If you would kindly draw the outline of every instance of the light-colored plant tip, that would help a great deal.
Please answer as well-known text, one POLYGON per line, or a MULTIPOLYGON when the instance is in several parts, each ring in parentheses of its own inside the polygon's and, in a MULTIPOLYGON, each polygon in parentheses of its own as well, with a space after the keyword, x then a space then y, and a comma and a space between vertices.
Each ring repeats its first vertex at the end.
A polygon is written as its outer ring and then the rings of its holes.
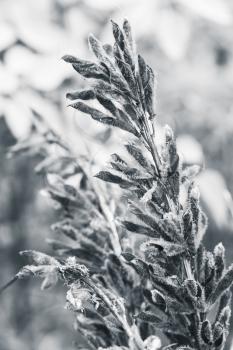
POLYGON ((95 120, 108 126, 119 128, 131 134, 130 142, 125 136, 125 155, 112 154, 108 170, 101 170, 94 179, 90 174, 88 162, 85 158, 77 159, 67 145, 51 130, 44 131, 42 119, 36 117, 35 130, 30 139, 12 148, 12 154, 26 151, 44 154, 44 160, 37 167, 37 172, 48 174, 47 194, 60 206, 61 220, 53 225, 53 230, 67 240, 48 240, 56 253, 54 257, 35 251, 21 252, 32 260, 32 264, 22 268, 14 279, 30 276, 43 277, 42 289, 51 287, 60 279, 67 287, 67 308, 74 312, 78 330, 85 338, 87 345, 82 346, 92 349, 108 348, 114 350, 165 349, 223 349, 229 329, 231 290, 233 279, 233 265, 227 268, 225 264, 225 250, 221 243, 211 252, 207 251, 201 242, 207 226, 207 219, 200 206, 198 189, 195 184, 195 178, 199 171, 197 166, 184 166, 177 152, 175 139, 172 130, 166 125, 163 130, 163 144, 158 147, 156 128, 157 117, 154 109, 155 101, 155 78, 152 69, 136 51, 129 22, 125 19, 122 29, 112 20, 114 45, 103 45, 91 34, 89 38, 89 45, 96 59, 92 62, 69 56, 62 57, 77 72, 92 83, 88 89, 68 93, 66 97, 73 101, 69 106, 90 116, 95 120), (80 175, 80 186, 74 187, 66 182, 74 174, 80 175), (113 186, 119 186, 122 192, 122 200, 114 200, 113 186), (99 111, 88 104, 88 100, 97 100, 102 107, 99 111), (54 143, 60 148, 59 156, 53 156, 51 149, 54 143), (161 344, 158 336, 162 332, 167 344, 161 344), (37 143, 31 142, 36 137, 37 143))

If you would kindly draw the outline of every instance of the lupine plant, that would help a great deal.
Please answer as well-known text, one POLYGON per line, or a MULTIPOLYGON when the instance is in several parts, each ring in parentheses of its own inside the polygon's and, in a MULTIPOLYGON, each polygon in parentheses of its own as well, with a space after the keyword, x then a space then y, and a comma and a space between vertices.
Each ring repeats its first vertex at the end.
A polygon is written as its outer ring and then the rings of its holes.
POLYGON ((92 82, 88 89, 68 93, 67 98, 72 100, 70 107, 87 114, 96 121, 125 131, 125 154, 112 154, 108 167, 95 175, 91 175, 91 165, 85 157, 77 157, 69 146, 52 130, 48 128, 39 116, 35 114, 35 125, 31 137, 10 149, 12 154, 23 152, 40 153, 43 159, 36 168, 36 172, 47 174, 48 186, 45 191, 55 204, 60 214, 60 220, 51 227, 57 234, 64 238, 48 240, 55 252, 54 256, 35 251, 24 251, 20 253, 33 261, 30 265, 24 266, 13 280, 34 276, 43 277, 42 290, 51 287, 60 280, 67 288, 66 305, 75 315, 76 328, 85 338, 86 344, 79 348, 120 350, 193 349, 201 350, 223 349, 228 334, 231 311, 230 307, 231 293, 230 289, 233 281, 233 266, 225 267, 224 247, 220 242, 211 253, 201 243, 207 227, 207 218, 200 206, 199 191, 194 181, 200 170, 199 166, 185 166, 177 152, 175 138, 170 127, 166 126, 158 132, 155 108, 155 78, 152 69, 136 51, 129 22, 124 20, 122 29, 112 21, 114 45, 102 45, 93 35, 89 35, 89 45, 96 59, 92 62, 66 55, 62 59, 71 65, 75 71, 92 82), (79 186, 70 185, 69 179, 76 174, 79 178, 79 186), (90 106, 89 100, 96 100, 101 108, 97 109, 90 106), (53 153, 54 145, 59 152, 53 153))

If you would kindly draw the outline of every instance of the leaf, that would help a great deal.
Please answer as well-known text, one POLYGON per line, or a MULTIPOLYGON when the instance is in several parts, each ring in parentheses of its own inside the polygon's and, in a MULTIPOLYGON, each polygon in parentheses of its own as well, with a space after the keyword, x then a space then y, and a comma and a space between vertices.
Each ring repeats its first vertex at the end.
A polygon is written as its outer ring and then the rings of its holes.
POLYGON ((89 115, 95 120, 107 125, 114 126, 134 134, 135 136, 139 136, 138 132, 130 125, 128 123, 121 120, 115 119, 94 108, 93 108, 82 102, 76 102, 76 103, 69 105, 72 107, 79 110, 84 113, 89 115))
POLYGON ((105 263, 109 277, 110 277, 112 286, 116 289, 121 296, 123 296, 125 292, 125 287, 124 282, 122 278, 123 277, 122 272, 120 268, 120 263, 119 266, 118 266, 108 259, 105 263))
POLYGON ((145 89, 148 83, 149 79, 148 73, 147 66, 143 57, 139 54, 138 57, 138 61, 140 77, 142 82, 143 89, 145 89))
POLYGON ((160 238, 160 239, 149 240, 149 241, 143 243, 141 247, 144 249, 142 250, 146 250, 147 247, 153 247, 158 248, 164 252, 168 257, 176 256, 181 254, 185 252, 185 248, 186 249, 184 245, 173 243, 160 238))
POLYGON ((210 344, 211 345, 213 340, 213 336, 212 331, 211 324, 209 320, 206 320, 202 323, 201 328, 201 336, 202 338, 206 344, 210 344))
POLYGON ((132 185, 133 185, 133 183, 129 181, 124 179, 121 177, 111 173, 107 171, 100 171, 99 173, 94 176, 104 181, 112 183, 119 184, 119 185, 128 187, 132 185))
POLYGON ((33 265, 26 265, 16 274, 17 278, 22 279, 29 277, 45 277, 55 269, 56 267, 52 265, 41 265, 37 266, 33 265))
POLYGON ((113 64, 111 61, 110 56, 108 56, 100 41, 92 34, 90 34, 88 38, 88 41, 91 48, 93 52, 98 59, 100 61, 104 62, 107 66, 112 67, 113 70, 114 68, 113 64))
POLYGON ((112 100, 109 99, 100 95, 101 94, 97 94, 96 97, 99 103, 114 116, 118 116, 119 115, 117 107, 115 105, 112 100))
POLYGON ((59 265, 58 261, 54 258, 46 254, 33 250, 24 250, 26 251, 21 251, 20 254, 21 256, 25 256, 31 259, 33 263, 37 264, 38 265, 59 265))
POLYGON ((217 280, 219 280, 223 273, 225 268, 225 249, 222 243, 219 243, 216 247, 215 245, 214 252, 215 268, 216 276, 217 280))
POLYGON ((112 23, 113 35, 117 44, 121 50, 123 54, 125 62, 133 69, 134 69, 134 66, 132 57, 126 40, 125 39, 124 35, 121 30, 117 23, 111 20, 112 23))
POLYGON ((183 218, 183 228, 184 226, 183 232, 184 238, 187 243, 188 248, 191 255, 195 255, 196 253, 196 249, 195 240, 196 236, 195 236, 193 228, 194 226, 192 219, 192 215, 190 211, 188 209, 183 215, 182 220, 183 218))
POLYGON ((112 20, 111 19, 112 27, 113 35, 117 44, 120 48, 123 52, 124 51, 125 45, 125 39, 123 34, 118 24, 116 23, 112 20))
POLYGON ((164 297, 159 294, 156 290, 150 290, 144 289, 143 292, 144 295, 147 300, 152 304, 156 306, 156 307, 164 312, 166 309, 166 303, 164 297))
POLYGON ((129 131, 127 132, 131 133, 137 137, 140 137, 140 135, 138 131, 132 126, 126 122, 125 122, 121 120, 113 119, 112 127, 113 126, 117 127, 125 131, 129 131))
POLYGON ((124 19, 123 24, 123 29, 125 36, 126 39, 129 47, 130 48, 132 53, 134 53, 134 42, 132 34, 132 30, 129 22, 127 19, 124 19))
POLYGON ((137 258, 136 257, 134 254, 127 252, 123 252, 121 255, 129 262, 137 258))
POLYGON ((142 279, 147 278, 149 278, 150 265, 149 265, 144 261, 141 259, 136 258, 136 259, 133 260, 128 262, 129 265, 132 266, 141 277, 142 279))
POLYGON ((147 111, 149 114, 151 119, 155 116, 154 107, 154 87, 155 89, 154 82, 155 80, 153 71, 145 62, 142 56, 138 54, 138 62, 140 79, 142 84, 142 90, 141 92, 142 98, 144 102, 144 107, 147 111))
POLYGON ((73 64, 79 62, 79 59, 74 56, 70 55, 64 55, 62 58, 65 62, 73 64))
POLYGON ((116 63, 120 70, 122 75, 127 83, 129 87, 132 91, 136 99, 138 95, 137 85, 136 84, 136 80, 132 70, 132 68, 129 64, 125 62, 123 53, 120 50, 117 44, 115 42, 113 49, 114 56, 116 63))
POLYGON ((216 316, 216 320, 217 320, 223 309, 227 306, 231 305, 231 301, 232 295, 231 291, 229 289, 225 292, 224 292, 220 298, 218 309, 217 315, 216 316))
POLYGON ((145 322, 156 324, 157 327, 157 325, 159 326, 162 322, 162 321, 159 317, 152 313, 141 311, 143 312, 141 312, 137 315, 134 317, 141 320, 145 322))
POLYGON ((189 305, 183 302, 179 302, 178 300, 171 297, 167 297, 165 298, 167 309, 172 311, 173 313, 178 314, 192 314, 193 312, 189 305))
POLYGON ((145 88, 145 99, 146 109, 150 116, 150 119, 153 119, 155 115, 155 79, 154 74, 152 69, 147 65, 148 82, 145 88))
POLYGON ((121 163, 126 166, 127 166, 127 163, 117 154, 115 153, 111 155, 112 159, 116 162, 121 163))
POLYGON ((200 287, 195 280, 191 279, 187 279, 183 282, 183 286, 184 286, 186 290, 188 295, 194 300, 194 299, 197 295, 198 294, 198 290, 200 287))
POLYGON ((107 122, 105 121, 109 120, 109 121, 113 120, 113 118, 94 108, 89 106, 86 104, 82 102, 76 102, 76 103, 69 105, 73 108, 77 109, 86 114, 89 114, 93 119, 107 124, 107 122))
POLYGON ((125 103, 131 98, 131 94, 124 88, 122 91, 119 87, 117 87, 110 83, 106 82, 102 80, 98 80, 94 85, 96 93, 118 101, 118 102, 125 103))
POLYGON ((81 99, 82 100, 87 100, 94 99, 95 97, 95 93, 94 91, 89 89, 90 90, 84 90, 67 93, 66 98, 70 99, 71 100, 81 99))
POLYGON ((61 221, 63 222, 58 222, 54 224, 53 224, 51 228, 56 232, 61 232, 66 236, 75 241, 77 240, 78 234, 78 230, 74 227, 73 227, 69 221, 61 221))
POLYGON ((156 289, 160 291, 162 293, 165 291, 164 297, 166 302, 167 302, 167 298, 170 298, 171 300, 176 298, 178 303, 183 299, 182 291, 180 286, 178 286, 172 278, 167 276, 167 277, 164 276, 160 274, 152 274, 151 276, 151 280, 152 280, 154 284, 156 289))
POLYGON ((225 307, 224 307, 221 312, 218 316, 218 320, 217 320, 224 328, 228 329, 229 327, 229 323, 231 315, 231 309, 230 305, 225 307))
POLYGON ((156 235, 156 233, 148 227, 146 226, 141 225, 128 221, 122 221, 122 223, 128 231, 139 234, 145 235, 151 237, 155 237, 156 235))
POLYGON ((129 201, 131 209, 131 212, 141 221, 152 228, 155 232, 154 237, 158 237, 164 233, 163 227, 164 226, 160 225, 160 220, 157 220, 156 222, 156 217, 151 215, 146 211, 147 212, 144 212, 142 207, 136 204, 132 201, 129 201))
POLYGON ((135 145, 136 144, 129 143, 125 145, 125 146, 128 152, 142 167, 148 171, 152 170, 151 169, 151 166, 147 160, 144 156, 140 148, 135 145))
POLYGON ((63 59, 66 62, 71 63, 74 69, 81 75, 86 78, 102 79, 103 80, 107 82, 109 81, 108 70, 105 68, 93 62, 80 59, 76 58, 73 56, 64 56, 63 59))

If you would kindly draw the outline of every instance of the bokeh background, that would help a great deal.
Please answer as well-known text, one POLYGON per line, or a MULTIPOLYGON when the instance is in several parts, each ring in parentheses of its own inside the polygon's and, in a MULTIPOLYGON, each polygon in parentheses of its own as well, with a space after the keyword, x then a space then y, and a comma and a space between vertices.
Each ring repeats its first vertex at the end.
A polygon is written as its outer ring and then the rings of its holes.
MULTIPOLYGON (((49 251, 45 240, 52 235, 49 226, 53 222, 55 214, 40 193, 45 180, 32 171, 39 159, 22 157, 8 160, 6 156, 9 147, 30 134, 34 112, 41 114, 49 125, 57 131, 80 154, 89 151, 95 161, 104 163, 113 149, 125 142, 119 133, 98 125, 68 108, 65 96, 67 91, 85 86, 85 82, 60 59, 65 54, 71 54, 84 58, 90 58, 87 42, 88 33, 92 32, 104 42, 112 42, 109 18, 121 22, 125 16, 130 20, 135 33, 138 49, 157 73, 158 81, 157 112, 161 125, 168 123, 173 127, 178 138, 178 146, 186 164, 198 163, 204 168, 198 180, 201 189, 202 203, 209 217, 209 228, 204 241, 210 249, 220 240, 226 246, 228 262, 233 261, 233 207, 232 203, 233 183, 233 2, 229 0, 63 0, 0 0, 0 267, 0 284, 8 281, 24 263, 17 253, 21 250, 30 249, 49 251)), ((0 296, 0 350, 51 350, 74 349, 79 339, 72 327, 72 315, 64 309, 65 302, 63 287, 59 286, 51 291, 41 292, 37 281, 20 281, 0 296)), ((233 349, 230 336, 226 349, 233 349)))

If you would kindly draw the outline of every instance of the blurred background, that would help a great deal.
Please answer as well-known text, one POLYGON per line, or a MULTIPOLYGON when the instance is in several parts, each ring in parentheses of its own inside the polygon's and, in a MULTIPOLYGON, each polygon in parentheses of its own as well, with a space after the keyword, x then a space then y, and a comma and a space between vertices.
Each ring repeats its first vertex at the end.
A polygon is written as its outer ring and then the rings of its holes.
MULTIPOLYGON (((70 143, 78 154, 84 153, 88 145, 94 161, 104 163, 113 149, 120 146, 124 140, 121 134, 94 123, 68 108, 65 96, 67 91, 85 86, 85 82, 60 59, 65 54, 72 54, 84 58, 90 58, 87 42, 88 33, 92 32, 104 42, 112 42, 109 19, 112 18, 120 23, 125 16, 129 19, 134 30, 138 49, 157 73, 158 83, 157 112, 161 126, 167 123, 173 127, 178 138, 178 146, 186 164, 200 164, 204 169, 198 180, 201 191, 203 205, 209 217, 209 228, 204 242, 212 249, 218 241, 222 241, 226 248, 228 263, 233 260, 233 207, 232 203, 233 185, 233 34, 233 2, 229 0, 103 0, 0 0, 0 265, 0 278, 1 284, 9 280, 18 270, 23 263, 17 251, 28 249, 50 251, 44 239, 52 235, 49 228, 54 219, 55 213, 39 192, 45 180, 32 172, 39 159, 23 157, 9 160, 5 157, 9 147, 29 135, 34 111, 42 115, 48 124, 70 143)), ((72 327, 72 315, 64 309, 64 292, 61 286, 49 291, 41 292, 37 281, 20 281, 0 297, 0 350, 51 350, 74 349, 77 336, 72 327)), ((230 336, 226 349, 232 348, 230 336)))

